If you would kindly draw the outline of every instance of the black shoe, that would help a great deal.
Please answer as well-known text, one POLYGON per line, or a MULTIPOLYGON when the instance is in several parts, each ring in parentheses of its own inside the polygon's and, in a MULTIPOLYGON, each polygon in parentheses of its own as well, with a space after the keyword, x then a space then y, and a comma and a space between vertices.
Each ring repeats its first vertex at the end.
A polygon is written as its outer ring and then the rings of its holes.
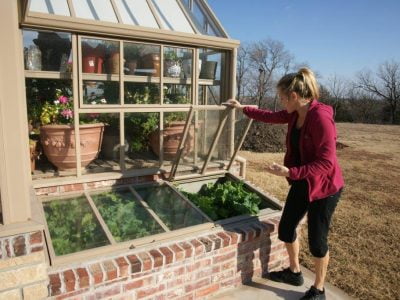
POLYGON ((281 282, 289 284, 296 286, 301 286, 304 282, 304 280, 301 272, 295 273, 290 270, 290 268, 283 269, 285 270, 274 272, 270 272, 268 276, 270 280, 278 282, 281 282))
POLYGON ((300 300, 326 300, 325 291, 321 291, 316 288, 313 286, 311 286, 311 287, 300 300))

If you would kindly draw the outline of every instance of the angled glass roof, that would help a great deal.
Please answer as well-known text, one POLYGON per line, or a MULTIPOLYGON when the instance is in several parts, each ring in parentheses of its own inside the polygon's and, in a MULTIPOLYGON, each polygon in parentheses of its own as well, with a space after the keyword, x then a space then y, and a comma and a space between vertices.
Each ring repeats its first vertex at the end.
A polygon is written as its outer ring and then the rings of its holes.
POLYGON ((187 33, 208 35, 228 38, 228 36, 211 10, 205 0, 30 0, 28 13, 39 13, 85 19, 96 21, 106 22, 174 31, 187 33))

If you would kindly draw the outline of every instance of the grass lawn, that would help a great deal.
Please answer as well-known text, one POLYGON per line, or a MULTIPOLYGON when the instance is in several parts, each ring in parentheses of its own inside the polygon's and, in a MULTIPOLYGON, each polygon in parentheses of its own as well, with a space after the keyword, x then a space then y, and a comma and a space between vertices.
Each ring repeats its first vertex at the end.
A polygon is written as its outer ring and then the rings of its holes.
MULTIPOLYGON (((331 225, 331 230, 329 239, 331 260, 328 271, 327 280, 352 296, 361 299, 399 299, 400 291, 400 166, 400 126, 338 123, 338 141, 349 147, 338 150, 338 156, 345 180, 345 189, 340 200, 331 225)), ((266 165, 273 162, 282 163, 284 153, 255 153, 243 151, 239 154, 248 160, 247 179, 284 202, 288 189, 286 179, 270 175, 263 170, 266 165)), ((301 234, 301 263, 313 271, 312 257, 308 250, 306 226, 301 234)))

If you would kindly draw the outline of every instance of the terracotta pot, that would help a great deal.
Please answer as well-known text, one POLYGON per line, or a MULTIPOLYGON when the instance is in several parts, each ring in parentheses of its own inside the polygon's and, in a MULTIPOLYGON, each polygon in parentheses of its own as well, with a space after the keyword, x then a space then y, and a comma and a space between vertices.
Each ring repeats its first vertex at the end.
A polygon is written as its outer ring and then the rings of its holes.
MULTIPOLYGON (((185 125, 185 121, 176 121, 171 123, 164 128, 163 135, 163 144, 164 160, 173 160, 177 153, 178 149, 183 133, 185 125)), ((150 145, 153 152, 158 156, 160 155, 159 147, 160 139, 159 129, 150 135, 150 145)), ((189 135, 186 140, 185 149, 183 155, 190 153, 193 149, 194 145, 194 126, 191 126, 189 130, 189 135)))
POLYGON ((128 70, 126 72, 127 75, 134 75, 135 73, 136 68, 137 70, 137 60, 130 60, 132 61, 127 61, 126 66, 128 70))
POLYGON ((143 75, 146 76, 150 75, 156 77, 160 77, 160 55, 156 53, 149 53, 151 54, 144 55, 142 58, 142 62, 140 68, 145 69, 153 69, 155 72, 151 74, 143 72, 144 73, 139 75, 143 75))
MULTIPOLYGON (((55 165, 60 170, 67 170, 76 169, 75 137, 74 127, 71 125, 45 125, 40 128, 40 140, 45 154, 51 163, 55 165)), ((80 141, 81 163, 81 167, 85 167, 96 158, 100 150, 104 127, 104 123, 97 123, 95 124, 88 124, 80 125, 80 141)))
POLYGON ((83 43, 82 46, 83 46, 82 63, 82 72, 87 73, 102 73, 103 71, 104 55, 105 54, 103 46, 99 45, 95 48, 83 43))
POLYGON ((29 145, 30 151, 30 157, 31 169, 31 173, 33 173, 35 169, 35 165, 37 156, 38 156, 37 145, 37 141, 33 141, 31 140, 29 145))
POLYGON ((109 57, 107 58, 106 63, 106 70, 108 74, 119 74, 120 55, 120 53, 118 52, 113 52, 115 53, 111 53, 109 57))

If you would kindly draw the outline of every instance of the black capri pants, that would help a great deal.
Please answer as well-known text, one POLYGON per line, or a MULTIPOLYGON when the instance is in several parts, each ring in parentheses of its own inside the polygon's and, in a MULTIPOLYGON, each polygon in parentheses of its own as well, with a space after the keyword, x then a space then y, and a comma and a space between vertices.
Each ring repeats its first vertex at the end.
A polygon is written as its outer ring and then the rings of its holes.
POLYGON ((321 258, 325 256, 328 250, 328 245, 327 241, 329 228, 332 216, 341 195, 342 189, 335 194, 325 198, 309 202, 308 197, 308 185, 305 179, 293 182, 289 191, 280 222, 278 232, 278 236, 281 241, 288 243, 292 243, 297 239, 296 229, 299 223, 306 213, 308 218, 308 239, 310 251, 314 257, 321 258))

